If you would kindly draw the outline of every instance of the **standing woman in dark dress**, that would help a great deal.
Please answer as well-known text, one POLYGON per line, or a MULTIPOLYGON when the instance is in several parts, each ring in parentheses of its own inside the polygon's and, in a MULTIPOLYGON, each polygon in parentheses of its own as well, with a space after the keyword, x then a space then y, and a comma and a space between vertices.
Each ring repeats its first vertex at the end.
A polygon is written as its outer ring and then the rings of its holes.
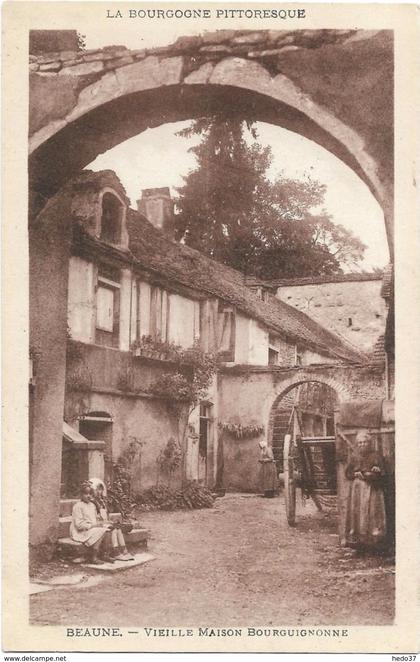
POLYGON ((351 481, 346 527, 346 540, 348 545, 359 549, 374 548, 380 546, 385 542, 387 531, 384 493, 383 486, 385 474, 384 464, 381 456, 377 451, 372 450, 370 433, 361 430, 355 437, 355 448, 346 469, 346 476, 351 481))
POLYGON ((259 461, 261 465, 260 474, 260 479, 262 491, 265 497, 271 498, 274 497, 277 489, 277 482, 276 465, 272 449, 267 443, 266 441, 260 441, 259 446, 261 450, 259 461))

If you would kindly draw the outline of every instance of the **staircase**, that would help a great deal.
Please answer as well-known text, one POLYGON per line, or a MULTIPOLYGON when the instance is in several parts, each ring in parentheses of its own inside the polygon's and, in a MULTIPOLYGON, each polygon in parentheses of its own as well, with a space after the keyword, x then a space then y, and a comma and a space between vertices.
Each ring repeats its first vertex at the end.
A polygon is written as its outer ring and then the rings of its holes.
MULTIPOLYGON (((70 526, 72 518, 71 514, 74 505, 78 499, 60 499, 59 527, 59 536, 58 545, 60 554, 67 557, 72 556, 79 555, 83 548, 82 544, 73 540, 70 536, 70 526)), ((141 526, 138 522, 133 521, 133 530, 129 533, 123 535, 130 550, 137 549, 147 549, 148 540, 150 536, 149 531, 141 526)), ((121 517, 120 513, 110 513, 109 517, 111 521, 118 521, 121 517)))

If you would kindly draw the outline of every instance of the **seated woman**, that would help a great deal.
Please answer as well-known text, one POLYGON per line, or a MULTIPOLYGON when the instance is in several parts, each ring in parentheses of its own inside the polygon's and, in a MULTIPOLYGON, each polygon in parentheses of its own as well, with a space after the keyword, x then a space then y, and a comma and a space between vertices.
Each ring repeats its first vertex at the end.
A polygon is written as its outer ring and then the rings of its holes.
POLYGON ((106 554, 105 547, 108 524, 98 520, 96 507, 93 501, 92 486, 88 483, 83 483, 81 487, 80 500, 74 505, 72 513, 72 520, 70 528, 70 535, 72 539, 83 544, 86 548, 87 552, 87 557, 90 563, 97 564, 102 563, 99 559, 106 560, 106 554))
POLYGON ((379 453, 372 449, 370 433, 361 430, 355 437, 355 448, 346 469, 346 477, 351 481, 347 514, 346 531, 347 545, 361 549, 381 547, 386 539, 387 528, 383 484, 385 473, 383 461, 379 453))
POLYGON ((128 552, 123 533, 121 529, 121 523, 117 522, 110 522, 108 512, 106 498, 106 487, 103 481, 99 479, 93 478, 89 482, 92 487, 93 499, 96 508, 97 518, 102 524, 107 526, 110 533, 110 540, 112 549, 111 554, 111 559, 125 561, 134 560, 134 557, 128 552))

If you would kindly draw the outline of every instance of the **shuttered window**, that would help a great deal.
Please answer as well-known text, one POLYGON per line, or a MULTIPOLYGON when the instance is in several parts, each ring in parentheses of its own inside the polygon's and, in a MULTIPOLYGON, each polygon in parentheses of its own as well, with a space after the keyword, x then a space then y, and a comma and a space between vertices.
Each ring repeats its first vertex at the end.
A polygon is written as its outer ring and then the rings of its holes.
POLYGON ((107 275, 103 275, 100 269, 98 277, 96 292, 96 324, 95 343, 112 347, 119 347, 120 305, 120 284, 116 279, 118 274, 111 274, 115 280, 111 280, 107 275))
POLYGON ((97 328, 104 331, 113 332, 114 322, 114 291, 109 288, 99 286, 97 292, 97 320, 96 324, 97 328))
POLYGON ((228 362, 234 362, 235 358, 235 335, 236 331, 235 314, 233 307, 224 304, 220 301, 219 305, 218 316, 218 352, 221 360, 228 362))

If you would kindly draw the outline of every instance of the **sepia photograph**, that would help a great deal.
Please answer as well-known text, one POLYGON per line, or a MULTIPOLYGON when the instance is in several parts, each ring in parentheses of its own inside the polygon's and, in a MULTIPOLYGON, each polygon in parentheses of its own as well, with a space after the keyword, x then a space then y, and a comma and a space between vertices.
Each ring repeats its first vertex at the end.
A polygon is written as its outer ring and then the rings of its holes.
POLYGON ((190 637, 213 650, 257 649, 263 640, 284 651, 300 637, 310 651, 345 642, 351 627, 396 625, 396 493, 405 477, 396 471, 395 348, 394 158, 394 29, 366 29, 348 21, 346 29, 306 26, 307 10, 291 5, 227 9, 218 5, 94 4, 102 30, 76 13, 61 26, 34 20, 27 31, 27 208, 28 310, 27 353, 29 357, 26 456, 28 479, 27 625, 41 636, 54 625, 73 650, 88 650, 99 640, 148 650, 147 645, 183 650, 190 637))

